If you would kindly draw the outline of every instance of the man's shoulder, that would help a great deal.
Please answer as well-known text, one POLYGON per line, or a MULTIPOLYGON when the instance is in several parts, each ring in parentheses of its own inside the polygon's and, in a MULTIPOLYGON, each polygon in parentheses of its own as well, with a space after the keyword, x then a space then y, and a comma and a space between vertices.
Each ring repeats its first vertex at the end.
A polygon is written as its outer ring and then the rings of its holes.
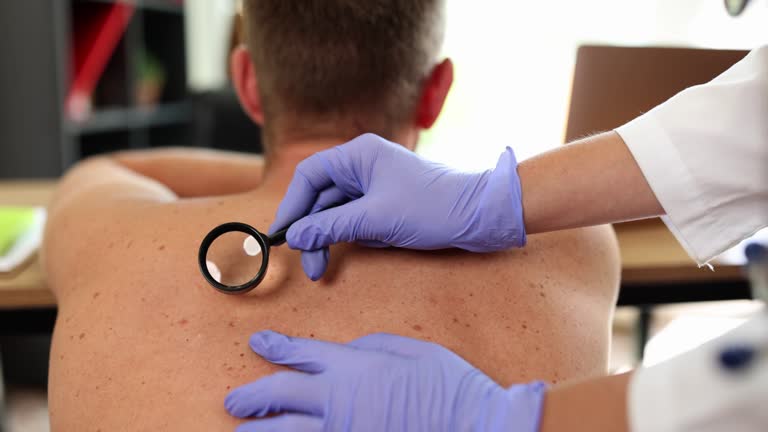
POLYGON ((580 283, 586 286, 603 286, 611 290, 617 289, 620 272, 620 263, 618 247, 615 234, 610 226, 595 226, 533 235, 529 235, 527 245, 523 248, 510 250, 489 254, 467 254, 464 259, 465 273, 471 278, 481 274, 483 278, 512 281, 521 279, 554 278, 568 281, 575 286, 580 283))
POLYGON ((488 253, 475 253, 457 249, 428 251, 393 249, 370 249, 362 247, 336 247, 332 251, 332 265, 336 262, 348 263, 354 261, 354 265, 363 265, 375 268, 398 268, 398 273, 413 272, 428 275, 435 274, 465 280, 480 278, 484 280, 501 279, 513 280, 521 275, 536 277, 545 273, 552 275, 566 274, 572 277, 582 274, 588 279, 597 274, 608 275, 610 279, 618 279, 619 263, 618 248, 614 232, 610 226, 597 226, 532 235, 528 237, 528 243, 524 248, 488 253))
POLYGON ((54 214, 47 225, 43 249, 45 269, 50 286, 58 296, 58 288, 68 284, 70 280, 77 279, 81 281, 93 279, 109 280, 111 274, 142 271, 161 263, 169 270, 186 256, 194 256, 197 247, 207 231, 216 224, 216 218, 207 213, 215 209, 217 200, 211 198, 210 203, 191 205, 183 200, 159 204, 135 204, 115 206, 100 206, 78 214, 54 214))

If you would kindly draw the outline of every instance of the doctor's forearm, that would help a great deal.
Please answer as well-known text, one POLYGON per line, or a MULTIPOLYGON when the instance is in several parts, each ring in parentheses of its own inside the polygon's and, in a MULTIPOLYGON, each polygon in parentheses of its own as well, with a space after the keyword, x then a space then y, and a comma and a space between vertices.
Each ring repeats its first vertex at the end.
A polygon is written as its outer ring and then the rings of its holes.
POLYGON ((616 132, 607 132, 577 141, 520 163, 518 168, 522 189, 523 208, 526 230, 528 234, 660 216, 664 212, 629 150, 616 132))
POLYGON ((628 392, 631 373, 598 378, 572 384, 568 384, 555 387, 549 391, 546 396, 541 424, 539 432, 582 432, 603 431, 620 432, 629 431, 629 420, 627 412, 628 402, 628 392))

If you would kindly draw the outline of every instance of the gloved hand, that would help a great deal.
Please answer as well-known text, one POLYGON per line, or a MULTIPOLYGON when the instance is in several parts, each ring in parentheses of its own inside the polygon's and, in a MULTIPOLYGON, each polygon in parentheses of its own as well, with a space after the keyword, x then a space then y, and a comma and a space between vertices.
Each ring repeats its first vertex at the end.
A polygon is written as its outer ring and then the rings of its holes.
POLYGON ((539 382, 504 389, 452 352, 438 345, 389 334, 373 334, 344 345, 310 339, 292 338, 270 331, 253 334, 249 343, 255 352, 272 363, 289 366, 303 372, 280 372, 233 390, 226 398, 225 407, 232 415, 243 418, 282 413, 283 415, 246 423, 237 428, 237 432, 293 431, 312 432, 329 431, 340 432, 362 431, 369 432, 400 431, 411 432, 538 432, 546 386, 539 382))
POLYGON ((313 281, 319 279, 326 270, 328 259, 328 245, 340 242, 356 242, 375 247, 391 246, 428 250, 454 247, 476 252, 486 252, 525 246, 526 238, 523 217, 521 190, 515 157, 510 147, 502 154, 495 169, 479 173, 464 173, 425 159, 406 149, 372 134, 365 134, 343 145, 315 154, 299 164, 269 233, 275 232, 293 223, 286 235, 289 247, 303 250, 302 261, 305 272, 313 281))

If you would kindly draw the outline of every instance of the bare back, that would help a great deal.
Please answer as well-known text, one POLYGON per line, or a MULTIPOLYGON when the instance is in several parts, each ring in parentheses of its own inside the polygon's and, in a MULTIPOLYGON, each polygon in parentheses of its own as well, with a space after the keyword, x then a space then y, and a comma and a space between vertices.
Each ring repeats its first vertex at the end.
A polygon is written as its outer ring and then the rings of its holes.
POLYGON ((371 332, 389 332, 439 342, 461 355, 503 385, 538 378, 555 381, 600 374, 606 371, 610 320, 618 284, 619 268, 615 241, 609 228, 602 227, 531 236, 525 249, 493 254, 475 254, 458 251, 424 252, 366 249, 348 244, 331 249, 331 267, 321 282, 311 283, 302 273, 299 253, 284 246, 273 249, 267 279, 249 296, 227 296, 214 291, 203 279, 197 267, 196 254, 203 235, 221 222, 242 221, 266 231, 283 192, 262 189, 243 195, 179 201, 121 211, 91 221, 61 219, 53 229, 74 229, 83 240, 69 249, 53 240, 47 248, 50 281, 60 303, 52 350, 49 392, 53 431, 152 431, 229 430, 239 422, 225 413, 222 402, 229 390, 276 370, 249 351, 248 336, 257 330, 272 329, 292 335, 344 342, 371 332), (66 267, 53 261, 67 253, 66 267))

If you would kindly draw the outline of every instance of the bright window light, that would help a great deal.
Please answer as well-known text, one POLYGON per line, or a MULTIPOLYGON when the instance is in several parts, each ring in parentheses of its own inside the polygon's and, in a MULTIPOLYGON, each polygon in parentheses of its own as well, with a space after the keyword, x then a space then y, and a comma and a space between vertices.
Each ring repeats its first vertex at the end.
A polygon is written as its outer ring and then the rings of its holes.
POLYGON ((768 42, 764 26, 768 19, 768 0, 754 0, 741 18, 730 18, 719 0, 578 0, 553 0, 546 2, 513 2, 506 0, 448 0, 447 31, 443 54, 454 59, 456 70, 455 83, 444 110, 435 128, 423 135, 419 151, 430 158, 466 169, 485 169, 493 166, 505 146, 511 146, 521 160, 563 143, 575 53, 578 46, 585 43, 640 46, 655 45, 750 49, 768 42))

